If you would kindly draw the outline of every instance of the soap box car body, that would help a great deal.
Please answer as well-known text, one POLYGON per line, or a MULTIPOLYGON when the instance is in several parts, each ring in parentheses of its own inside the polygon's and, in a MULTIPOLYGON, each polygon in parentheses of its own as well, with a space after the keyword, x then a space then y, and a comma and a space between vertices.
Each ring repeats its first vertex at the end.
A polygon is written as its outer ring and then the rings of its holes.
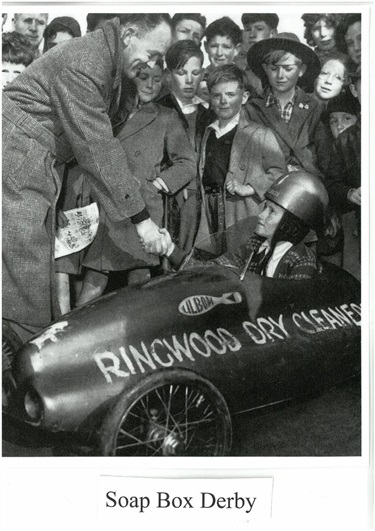
POLYGON ((289 399, 322 389, 360 373, 361 318, 360 283, 345 271, 330 265, 314 279, 303 281, 276 280, 249 273, 240 281, 238 272, 219 266, 206 265, 156 278, 148 282, 116 291, 66 315, 26 343, 16 355, 11 373, 16 384, 9 399, 8 412, 23 421, 46 430, 74 432, 87 435, 100 454, 108 455, 224 455, 229 451, 231 440, 231 414, 289 399))

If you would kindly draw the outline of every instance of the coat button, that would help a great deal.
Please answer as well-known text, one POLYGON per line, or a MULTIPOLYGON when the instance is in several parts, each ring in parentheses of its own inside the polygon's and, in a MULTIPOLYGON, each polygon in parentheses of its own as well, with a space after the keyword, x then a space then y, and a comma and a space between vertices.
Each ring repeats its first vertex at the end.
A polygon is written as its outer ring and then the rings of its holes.
POLYGON ((141 153, 140 151, 136 151, 134 154, 135 157, 138 157, 142 154, 141 153))
POLYGON ((240 170, 242 171, 246 169, 246 164, 240 164, 239 167, 240 170))

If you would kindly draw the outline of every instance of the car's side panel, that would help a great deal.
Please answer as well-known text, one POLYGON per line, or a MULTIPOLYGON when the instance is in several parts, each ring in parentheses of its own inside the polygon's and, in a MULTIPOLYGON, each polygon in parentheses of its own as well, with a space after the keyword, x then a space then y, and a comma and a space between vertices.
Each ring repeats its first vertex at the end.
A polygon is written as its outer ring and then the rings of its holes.
POLYGON ((148 374, 170 367, 184 367, 194 370, 209 379, 225 397, 231 410, 242 410, 290 398, 319 386, 343 379, 355 373, 360 364, 360 285, 350 276, 338 270, 312 281, 302 282, 277 281, 249 274, 243 283, 232 271, 215 266, 194 269, 114 293, 67 315, 28 343, 19 354, 15 371, 20 393, 30 386, 37 390, 44 403, 43 427, 55 430, 91 430, 118 395, 133 386, 148 374))

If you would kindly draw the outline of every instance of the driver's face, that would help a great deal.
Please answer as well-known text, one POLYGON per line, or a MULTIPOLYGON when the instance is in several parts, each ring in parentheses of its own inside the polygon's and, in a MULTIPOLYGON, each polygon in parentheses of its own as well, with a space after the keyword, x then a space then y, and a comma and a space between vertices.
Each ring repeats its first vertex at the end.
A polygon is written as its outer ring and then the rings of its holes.
POLYGON ((258 222, 254 232, 259 236, 264 237, 270 241, 274 235, 274 234, 285 211, 283 208, 269 200, 265 200, 263 208, 258 217, 258 222))
POLYGON ((153 68, 158 58, 164 56, 171 43, 171 29, 167 23, 163 22, 155 28, 149 31, 143 29, 135 25, 128 27, 124 27, 122 31, 123 55, 123 62, 124 74, 129 78, 133 79, 145 67, 153 68))

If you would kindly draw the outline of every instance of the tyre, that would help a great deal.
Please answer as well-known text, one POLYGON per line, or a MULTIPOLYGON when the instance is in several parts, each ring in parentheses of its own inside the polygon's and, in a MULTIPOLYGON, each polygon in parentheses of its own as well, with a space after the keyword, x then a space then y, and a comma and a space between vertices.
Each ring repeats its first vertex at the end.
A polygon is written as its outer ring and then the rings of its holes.
POLYGON ((108 456, 222 456, 228 453, 231 443, 231 418, 225 401, 220 393, 208 380, 189 370, 183 369, 170 369, 149 375, 141 382, 123 394, 107 415, 103 423, 101 433, 101 454, 108 456))
POLYGON ((7 412, 10 397, 16 386, 12 374, 12 366, 14 357, 16 353, 22 346, 22 341, 17 335, 6 323, 2 322, 2 408, 3 412, 7 412))

